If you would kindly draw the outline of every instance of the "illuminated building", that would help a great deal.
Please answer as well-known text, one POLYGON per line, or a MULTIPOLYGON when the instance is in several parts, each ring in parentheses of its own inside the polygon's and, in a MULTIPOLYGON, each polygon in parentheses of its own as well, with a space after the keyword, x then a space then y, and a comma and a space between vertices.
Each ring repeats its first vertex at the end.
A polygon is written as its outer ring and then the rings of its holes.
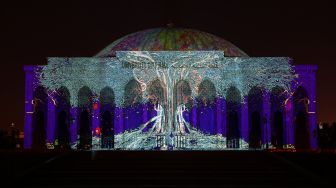
POLYGON ((285 57, 250 57, 241 50, 229 42, 210 34, 195 30, 176 28, 159 28, 142 31, 128 35, 117 40, 93 57, 81 58, 56 57, 48 58, 48 64, 43 66, 25 66, 26 79, 25 102, 25 148, 43 148, 68 147, 84 149, 174 149, 198 150, 290 148, 305 149, 317 149, 316 132, 316 65, 292 65, 292 59, 285 57))

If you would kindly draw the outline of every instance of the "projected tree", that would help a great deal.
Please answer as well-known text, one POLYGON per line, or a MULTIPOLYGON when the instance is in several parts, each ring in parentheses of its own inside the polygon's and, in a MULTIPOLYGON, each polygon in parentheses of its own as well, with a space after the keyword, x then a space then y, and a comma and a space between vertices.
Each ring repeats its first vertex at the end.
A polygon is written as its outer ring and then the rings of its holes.
MULTIPOLYGON (((227 89, 231 86, 236 86, 242 93, 245 97, 253 86, 257 86, 269 90, 275 86, 281 86, 288 89, 291 81, 294 77, 291 65, 289 64, 290 58, 225 58, 221 52, 149 52, 133 51, 131 52, 119 52, 117 56, 126 66, 133 69, 133 74, 135 78, 140 84, 145 95, 148 95, 147 86, 152 80, 157 80, 163 90, 160 101, 157 105, 160 110, 159 117, 156 117, 150 121, 161 119, 152 129, 158 129, 165 133, 169 133, 173 132, 183 134, 187 132, 198 136, 198 141, 203 140, 199 137, 203 135, 197 131, 193 130, 183 117, 183 113, 186 109, 186 104, 200 93, 207 93, 200 90, 207 88, 216 87, 211 91, 216 91, 216 93, 207 95, 211 98, 218 96, 225 96, 227 89), (165 121, 162 121, 162 117, 165 117, 165 121)), ((210 136, 204 142, 204 148, 211 147, 210 136)), ((201 141, 197 145, 200 147, 201 141)))
MULTIPOLYGON (((213 102, 216 97, 225 97, 228 89, 233 86, 241 92, 242 96, 246 96, 252 87, 259 87, 269 91, 276 86, 289 90, 291 81, 295 78, 289 58, 282 57, 240 58, 224 57, 223 52, 215 51, 165 51, 161 52, 135 51, 122 51, 117 53, 117 58, 50 58, 47 66, 43 67, 40 76, 40 81, 49 91, 53 91, 62 86, 67 87, 71 94, 71 104, 76 107, 76 96, 80 87, 87 86, 96 94, 103 88, 107 86, 114 90, 116 106, 129 105, 132 101, 145 102, 151 101, 158 114, 134 130, 126 131, 116 136, 116 147, 133 149, 146 148, 154 148, 155 140, 149 139, 156 135, 164 135, 167 139, 173 134, 188 135, 187 147, 201 149, 213 149, 219 147, 219 142, 223 141, 223 136, 207 135, 193 129, 183 117, 183 113, 187 110, 186 106, 198 97, 210 97, 213 102), (143 95, 144 101, 139 101, 139 97, 133 99, 134 92, 125 92, 125 86, 133 78, 141 88, 136 92, 143 95), (208 87, 215 92, 204 96, 208 87), (193 144, 192 140, 197 140, 197 144, 193 144), (148 127, 152 122, 154 126, 148 127)), ((236 97, 240 100, 241 96, 236 97)))
MULTIPOLYGON (((175 132, 184 134, 188 128, 187 124, 182 115, 185 110, 185 106, 188 101, 197 94, 198 85, 202 80, 199 69, 205 69, 217 66, 217 62, 219 62, 223 56, 218 52, 203 52, 198 53, 192 52, 147 52, 133 51, 131 52, 119 52, 117 56, 124 64, 125 66, 133 69, 133 74, 135 78, 141 85, 145 95, 149 96, 149 92, 153 93, 152 91, 148 91, 147 87, 153 80, 157 80, 157 84, 159 84, 163 90, 161 94, 155 97, 161 97, 157 104, 157 108, 163 110, 163 113, 158 115, 165 115, 165 121, 161 121, 162 124, 158 126, 161 132, 175 132)), ((151 93, 150 96, 154 96, 151 93)))

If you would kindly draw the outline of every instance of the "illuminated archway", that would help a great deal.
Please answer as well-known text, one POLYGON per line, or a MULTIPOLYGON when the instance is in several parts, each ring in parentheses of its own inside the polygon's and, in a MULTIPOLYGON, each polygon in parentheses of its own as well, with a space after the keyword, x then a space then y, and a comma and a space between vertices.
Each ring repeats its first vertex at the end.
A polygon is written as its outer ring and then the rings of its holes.
POLYGON ((91 90, 86 85, 79 90, 78 95, 79 116, 79 142, 78 147, 81 149, 87 149, 91 148, 92 144, 92 114, 91 116, 92 110, 92 106, 93 102, 92 99, 93 95, 91 90))
POLYGON ((46 147, 46 134, 47 114, 47 108, 48 96, 44 87, 40 86, 34 90, 33 97, 33 108, 34 106, 33 113, 33 129, 32 148, 35 149, 45 149, 46 147))
POLYGON ((201 82, 198 87, 198 94, 197 98, 198 106, 198 121, 200 130, 204 132, 212 134, 216 134, 216 89, 214 83, 207 79, 201 82))
POLYGON ((57 142, 57 147, 61 149, 69 149, 70 147, 70 133, 69 129, 70 123, 70 94, 67 88, 65 87, 60 87, 57 91, 56 101, 57 101, 56 107, 57 119, 57 138, 58 144, 57 142))
POLYGON ((295 120, 295 147, 298 149, 308 149, 310 146, 310 142, 309 137, 310 137, 308 129, 309 122, 308 117, 308 94, 305 88, 301 86, 299 86, 295 91, 293 95, 293 104, 295 120))
POLYGON ((142 116, 142 89, 140 83, 134 79, 132 79, 125 85, 124 90, 124 130, 129 130, 134 129, 141 125, 143 123, 142 116))
POLYGON ((227 148, 239 148, 240 128, 239 126, 240 124, 241 99, 241 95, 239 90, 235 87, 232 86, 228 89, 226 97, 226 101, 227 117, 226 115, 227 121, 227 127, 226 131, 227 139, 227 148))
POLYGON ((284 121, 284 116, 285 110, 284 105, 286 98, 286 96, 284 92, 284 89, 280 87, 276 87, 272 89, 271 94, 271 145, 277 148, 282 148, 284 144, 284 121))
POLYGON ((261 148, 261 143, 262 137, 261 139, 262 133, 262 119, 263 99, 263 94, 261 89, 257 87, 253 87, 249 92, 248 96, 249 126, 249 147, 252 148, 261 148))
MULTIPOLYGON (((166 94, 164 83, 159 80, 160 79, 155 79, 148 84, 147 91, 147 100, 148 98, 147 106, 146 111, 147 109, 147 119, 144 121, 147 121, 158 115, 159 105, 160 106, 164 108, 162 109, 167 109, 167 104, 164 103, 166 94)), ((143 130, 146 131, 151 128, 154 124, 155 122, 153 121, 148 124, 148 126, 143 130)), ((160 123, 167 125, 168 124, 167 119, 168 118, 164 118, 165 121, 160 123)), ((167 112, 166 110, 164 111, 159 113, 163 113, 164 116, 167 116, 167 112)), ((162 117, 161 120, 163 119, 162 117)))
POLYGON ((101 128, 101 147, 104 148, 113 148, 114 146, 114 112, 115 104, 114 99, 115 101, 115 96, 113 91, 110 87, 106 87, 101 90, 99 99, 101 107, 100 108, 100 116, 101 122, 100 120, 101 128))
MULTIPOLYGON (((192 101, 191 100, 191 95, 192 91, 189 82, 185 80, 179 80, 174 86, 174 95, 173 102, 174 104, 172 108, 173 108, 174 112, 174 117, 176 117, 176 114, 180 107, 184 105, 185 107, 189 107, 182 113, 182 115, 184 119, 186 115, 190 115, 189 114, 190 109, 192 101)), ((173 121, 174 125, 173 126, 174 128, 179 127, 174 124, 178 123, 179 122, 173 121)), ((179 118, 178 121, 181 121, 179 118)))
POLYGON ((190 102, 191 90, 190 84, 185 80, 180 80, 175 84, 174 89, 174 95, 175 99, 174 100, 175 106, 177 106, 181 104, 188 104, 186 103, 190 102))

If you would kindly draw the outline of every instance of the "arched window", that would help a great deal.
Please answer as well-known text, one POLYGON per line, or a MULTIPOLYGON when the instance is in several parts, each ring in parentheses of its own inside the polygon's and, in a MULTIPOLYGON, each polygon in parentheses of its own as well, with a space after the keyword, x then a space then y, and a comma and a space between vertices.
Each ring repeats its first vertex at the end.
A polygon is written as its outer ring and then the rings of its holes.
POLYGON ((153 80, 155 81, 150 82, 147 93, 148 93, 148 97, 149 101, 153 104, 159 103, 163 104, 164 98, 165 96, 163 83, 158 79, 153 80))
POLYGON ((133 105, 138 103, 141 102, 142 98, 142 89, 140 83, 134 79, 132 79, 125 85, 124 92, 124 105, 127 106, 133 105))
MULTIPOLYGON (((158 105, 161 105, 165 111, 160 113, 167 113, 167 107, 164 101, 165 101, 166 92, 164 88, 165 88, 163 84, 159 79, 155 79, 149 83, 147 89, 148 103, 146 104, 147 106, 147 119, 144 121, 147 121, 156 116, 157 116, 157 111, 154 109, 158 107, 158 105)), ((155 122, 152 122, 148 124, 148 126, 143 130, 146 131, 153 126, 155 122)), ((167 119, 167 118, 165 118, 165 120, 166 122, 161 122, 167 124, 167 119)))
POLYGON ((226 99, 226 108, 227 116, 226 114, 227 122, 227 127, 226 131, 227 139, 227 147, 230 148, 239 148, 240 128, 240 123, 241 99, 241 95, 239 90, 235 87, 231 86, 228 90, 227 92, 226 99))
POLYGON ((113 148, 114 146, 114 115, 115 101, 114 103, 115 96, 113 91, 110 87, 106 87, 101 90, 99 99, 101 107, 100 110, 100 117, 101 131, 101 147, 104 148, 113 148))
POLYGON ((309 125, 308 116, 308 94, 305 88, 301 86, 299 86, 295 91, 293 95, 293 105, 295 120, 295 147, 298 149, 307 149, 310 147, 308 125, 309 125))
POLYGON ((78 95, 79 116, 79 142, 78 147, 81 149, 90 149, 92 144, 92 124, 91 119, 92 121, 92 114, 91 116, 92 110, 92 106, 93 102, 92 99, 93 95, 91 90, 86 86, 84 86, 79 90, 78 95))
POLYGON ((114 134, 113 117, 113 113, 107 110, 103 112, 101 116, 101 127, 102 125, 101 132, 101 147, 104 148, 113 148, 114 146, 114 134))
POLYGON ((62 86, 57 90, 56 101, 57 124, 56 122, 57 128, 57 137, 58 143, 57 147, 61 149, 69 149, 70 147, 70 133, 69 128, 71 119, 70 116, 70 94, 67 88, 62 86))
POLYGON ((198 108, 198 122, 200 130, 207 133, 212 134, 216 134, 216 89, 214 85, 211 81, 206 79, 201 82, 198 87, 198 94, 197 98, 198 108))
POLYGON ((107 105, 110 106, 114 106, 114 104, 115 96, 113 91, 112 88, 108 87, 104 87, 100 92, 99 100, 102 107, 107 105))
MULTIPOLYGON (((174 113, 177 113, 178 109, 182 107, 181 105, 184 105, 186 108, 184 112, 182 114, 184 120, 189 121, 190 121, 190 110, 192 102, 191 99, 191 88, 189 82, 185 80, 179 80, 175 85, 174 87, 173 104, 174 113)), ((182 121, 181 122, 182 117, 181 116, 178 120, 180 124, 180 125, 177 126, 177 122, 173 122, 174 124, 173 128, 174 127, 175 128, 181 129, 182 121)), ((175 117, 178 114, 174 114, 175 117)))
POLYGON ((262 91, 261 89, 257 87, 253 87, 249 92, 248 97, 248 101, 249 121, 249 147, 252 148, 259 148, 261 147, 262 125, 262 116, 263 96, 262 91))
POLYGON ((190 102, 191 90, 191 88, 189 84, 186 80, 180 80, 175 84, 174 91, 174 98, 175 98, 174 102, 176 106, 180 105, 181 104, 186 104, 190 102))
POLYGON ((142 108, 143 106, 141 102, 142 102, 142 89, 140 83, 134 79, 132 79, 125 85, 124 92, 124 128, 125 130, 134 129, 141 125, 143 123, 142 114, 143 109, 142 108))
POLYGON ((33 133, 32 148, 35 149, 45 149, 46 147, 46 134, 47 114, 47 104, 48 96, 45 88, 41 86, 39 86, 34 90, 33 97, 33 105, 34 109, 33 114, 33 133))
POLYGON ((284 144, 284 118, 284 114, 285 110, 284 105, 286 98, 286 96, 284 92, 284 89, 280 87, 274 87, 271 92, 271 145, 277 148, 282 148, 284 144))

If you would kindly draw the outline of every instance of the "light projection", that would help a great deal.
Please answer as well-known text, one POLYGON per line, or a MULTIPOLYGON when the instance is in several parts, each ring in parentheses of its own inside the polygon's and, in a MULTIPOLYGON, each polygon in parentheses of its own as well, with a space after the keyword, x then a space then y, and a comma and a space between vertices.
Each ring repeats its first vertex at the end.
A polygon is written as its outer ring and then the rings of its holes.
MULTIPOLYGON (((219 118, 218 112, 230 89, 234 87, 239 91, 236 97, 230 94, 231 100, 242 103, 244 98, 254 86, 269 92, 276 86, 283 88, 285 92, 290 91, 291 83, 296 76, 290 63, 292 59, 285 57, 224 57, 223 52, 217 51, 118 51, 115 58, 48 58, 48 65, 36 70, 39 84, 47 88, 49 97, 55 97, 59 88, 64 87, 68 89, 70 96, 70 103, 74 109, 84 103, 78 94, 81 88, 88 87, 92 93, 90 97, 90 104, 96 105, 100 102, 99 95, 102 90, 107 87, 113 91, 114 122, 119 128, 114 133, 114 148, 136 150, 146 149, 177 150, 181 149, 198 150, 210 150, 225 149, 227 140, 225 136, 217 131, 203 131, 196 125, 195 112, 201 107, 209 120, 219 118)), ((100 136, 94 133, 95 129, 91 129, 94 136, 92 140, 93 149, 100 149, 100 136)), ((247 148, 248 144, 242 136, 240 141, 242 149, 247 148)), ((88 108, 89 113, 94 117, 94 110, 88 108)))

